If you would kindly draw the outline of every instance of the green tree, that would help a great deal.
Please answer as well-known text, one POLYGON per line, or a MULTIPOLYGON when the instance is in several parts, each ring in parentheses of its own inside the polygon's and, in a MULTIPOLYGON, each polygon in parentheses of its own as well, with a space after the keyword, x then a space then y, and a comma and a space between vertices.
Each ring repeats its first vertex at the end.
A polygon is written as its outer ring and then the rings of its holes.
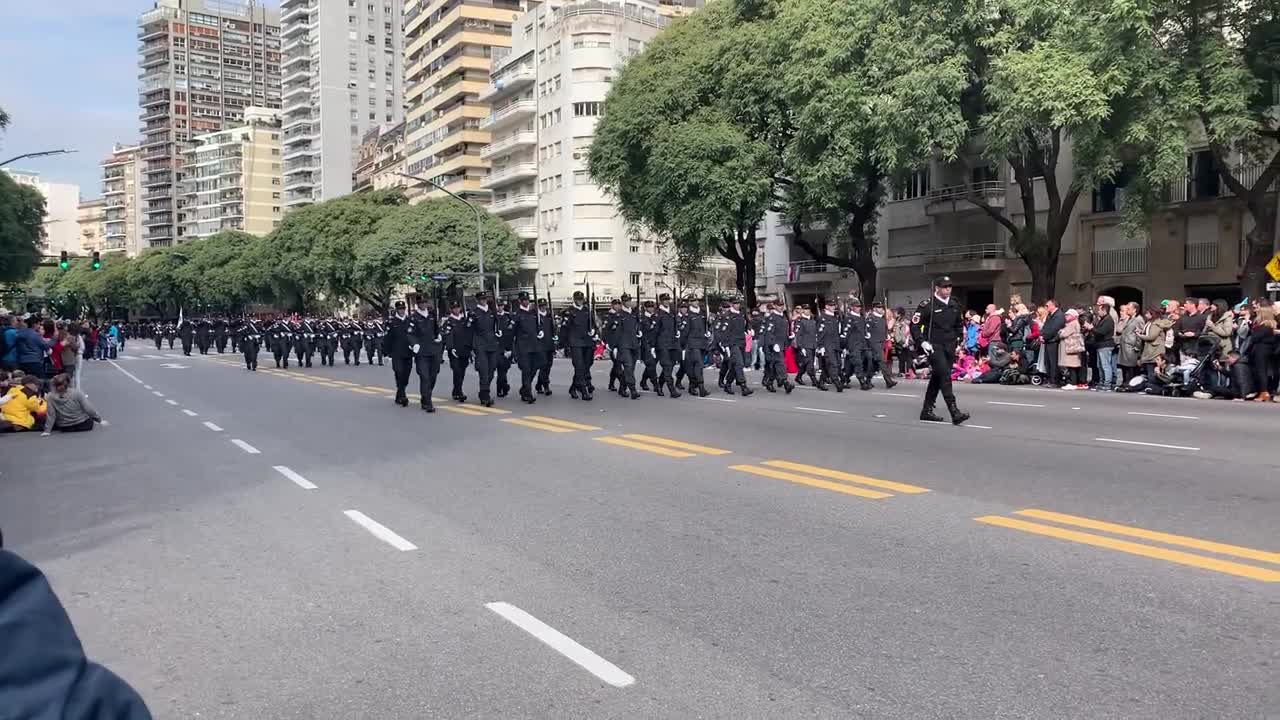
MULTIPOLYGON (((464 273, 477 271, 476 232, 475 216, 469 208, 451 199, 429 199, 414 205, 399 206, 379 221, 373 232, 362 236, 355 244, 351 280, 352 286, 361 288, 358 295, 381 313, 389 312, 392 291, 397 284, 415 283, 420 275, 443 272, 464 273)), ((497 272, 507 275, 514 273, 517 265, 518 241, 508 224, 485 212, 482 216, 481 231, 487 272, 497 272)))
POLYGON ((1160 40, 1161 60, 1184 81, 1177 86, 1183 112, 1177 117, 1189 124, 1198 124, 1212 154, 1221 183, 1244 204, 1254 223, 1247 235, 1248 250, 1239 274, 1243 293, 1254 298, 1264 295, 1268 278, 1264 267, 1272 256, 1277 236, 1277 205, 1273 189, 1280 175, 1280 3, 1275 0, 1241 0, 1232 3, 1215 0, 1167 0, 1153 3, 1153 35, 1160 40))
POLYGON ((40 258, 44 234, 45 200, 42 194, 33 187, 18 184, 6 173, 0 172, 0 281, 19 282, 30 277, 40 258))
POLYGON ((255 239, 252 235, 240 231, 230 230, 221 232, 195 242, 187 243, 174 251, 182 261, 174 271, 173 276, 183 296, 205 307, 225 311, 242 304, 249 299, 244 283, 232 271, 235 260, 246 252, 255 239))

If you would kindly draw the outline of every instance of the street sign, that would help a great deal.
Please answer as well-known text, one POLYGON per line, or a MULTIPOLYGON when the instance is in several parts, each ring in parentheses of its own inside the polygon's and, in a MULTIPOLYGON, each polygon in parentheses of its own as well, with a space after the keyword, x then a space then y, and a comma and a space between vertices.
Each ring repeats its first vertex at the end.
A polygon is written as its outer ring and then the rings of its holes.
POLYGON ((1280 282, 1270 282, 1266 284, 1266 292, 1280 292, 1280 282))
POLYGON ((1280 281, 1280 253, 1278 253, 1269 261, 1265 268, 1274 281, 1280 281))
POLYGON ((438 282, 442 282, 450 279, 451 276, 447 273, 435 273, 431 275, 431 279, 438 282))

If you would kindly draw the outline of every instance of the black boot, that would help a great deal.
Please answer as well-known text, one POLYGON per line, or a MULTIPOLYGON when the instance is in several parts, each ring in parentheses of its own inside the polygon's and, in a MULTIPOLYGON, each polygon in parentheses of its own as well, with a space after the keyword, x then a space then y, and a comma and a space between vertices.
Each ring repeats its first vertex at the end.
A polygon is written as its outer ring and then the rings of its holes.
POLYGON ((435 408, 433 404, 429 401, 422 403, 421 407, 425 412, 430 414, 435 412, 435 408))
POLYGON ((953 426, 954 425, 961 425, 971 417, 969 414, 964 412, 959 409, 956 403, 954 401, 947 403, 953 426))
POLYGON ((800 385, 806 385, 801 374, 798 373, 794 381, 795 385, 799 386, 800 385))
POLYGON ((740 392, 743 397, 746 397, 754 394, 754 391, 745 384, 740 384, 740 392))
POLYGON ((583 392, 581 398, 584 401, 591 401, 593 398, 593 394, 589 387, 588 390, 583 392))
POLYGON ((794 390, 795 386, 792 382, 787 381, 784 383, 784 387, 786 394, 790 394, 794 390))
POLYGON ((943 418, 935 414, 933 406, 926 405, 922 410, 919 418, 921 421, 932 422, 943 422, 943 418))
POLYGON ((827 392, 829 389, 826 383, 820 380, 815 386, 817 390, 827 392))
POLYGON ((681 396, 681 392, 675 386, 674 382, 668 381, 668 392, 671 398, 678 398, 681 396))
POLYGON ((870 381, 866 380, 862 380, 860 384, 860 389, 863 391, 870 391, 873 387, 870 381))
POLYGON ((683 391, 685 390, 685 386, 682 380, 679 380, 674 383, 677 390, 683 391))
POLYGON ((647 378, 642 378, 638 387, 642 390, 649 391, 650 389, 649 383, 647 378))
POLYGON ((629 388, 629 392, 628 397, 633 400, 639 399, 640 396, 638 391, 634 385, 629 388))
POLYGON ((776 388, 772 382, 765 382, 761 383, 765 390, 771 393, 776 393, 776 388))
POLYGON ((574 399, 578 399, 579 395, 578 390, 576 385, 571 385, 568 391, 570 397, 574 399))
POLYGON ((700 397, 705 397, 709 396, 709 392, 706 388, 704 384, 699 384, 698 386, 697 395, 700 397))
POLYGON ((654 392, 659 396, 665 396, 662 382, 659 381, 654 384, 654 392))

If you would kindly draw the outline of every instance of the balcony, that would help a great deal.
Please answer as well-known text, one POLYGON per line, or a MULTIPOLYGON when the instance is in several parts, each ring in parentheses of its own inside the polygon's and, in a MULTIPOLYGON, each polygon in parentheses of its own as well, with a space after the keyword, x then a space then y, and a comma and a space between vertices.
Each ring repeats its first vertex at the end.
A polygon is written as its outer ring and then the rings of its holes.
POLYGON ((489 159, 495 156, 509 152, 518 148, 535 146, 538 138, 534 131, 526 131, 508 135, 480 148, 479 157, 483 159, 489 159))
POLYGON ((1218 265, 1218 242, 1206 242, 1189 243, 1185 244, 1184 259, 1184 269, 1189 270, 1217 269, 1218 265))
POLYGON ((538 203, 537 194, 528 193, 509 196, 501 200, 496 200, 489 205, 489 210, 493 215, 501 216, 517 214, 524 211, 537 209, 538 203))
POLYGON ((494 78, 492 83, 486 91, 479 98, 481 102, 489 102, 516 92, 533 85, 537 76, 535 68, 531 66, 519 66, 508 72, 504 72, 501 76, 494 78))
POLYGON ((842 269, 819 261, 805 260, 790 263, 778 269, 783 271, 776 274, 783 275, 783 283, 803 283, 828 282, 835 279, 842 269))
POLYGON ((517 225, 510 226, 512 230, 519 239, 526 240, 536 240, 538 236, 538 229, 535 223, 524 223, 517 225))
POLYGON ((493 168, 487 177, 482 180, 481 187, 490 189, 503 186, 523 180, 534 178, 538 175, 537 163, 532 162, 524 162, 501 168, 493 168))
POLYGON ((967 199, 971 198, 997 208, 1005 208, 1007 188, 1002 180, 980 182, 931 189, 926 196, 926 212, 930 215, 936 215, 979 210, 978 206, 967 199))
POLYGON ((533 100, 522 100, 510 103, 495 111, 488 117, 480 121, 479 128, 491 131, 506 124, 531 117, 536 113, 537 103, 533 100))
MULTIPOLYGON (((1207 176, 1187 176, 1180 182, 1171 183, 1168 190, 1168 202, 1173 203, 1181 203, 1190 201, 1234 196, 1232 192, 1215 173, 1207 176)), ((1250 164, 1237 166, 1231 170, 1232 175, 1236 178, 1247 188, 1252 189, 1266 169, 1267 164, 1250 164)), ((1267 188, 1267 192, 1280 192, 1280 176, 1267 188)))
POLYGON ((1092 263, 1094 275, 1114 275, 1137 274, 1145 273, 1147 268, 1147 247, 1142 247, 1105 250, 1094 250, 1092 263))

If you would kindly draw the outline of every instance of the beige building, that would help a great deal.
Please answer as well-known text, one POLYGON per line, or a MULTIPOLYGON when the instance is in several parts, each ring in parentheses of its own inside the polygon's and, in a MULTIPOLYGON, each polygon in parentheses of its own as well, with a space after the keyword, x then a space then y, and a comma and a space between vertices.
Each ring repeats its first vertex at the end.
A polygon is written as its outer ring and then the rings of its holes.
POLYGON ((102 252, 104 248, 104 227, 106 215, 106 198, 96 198, 80 202, 78 209, 78 218, 77 222, 81 241, 81 252, 85 255, 90 255, 95 252, 102 252))
POLYGON ((392 126, 373 129, 366 133, 358 149, 355 170, 352 181, 353 190, 357 192, 407 186, 407 181, 400 173, 406 172, 407 163, 405 158, 404 123, 399 123, 392 126))
POLYGON ((143 234, 139 242, 142 247, 172 246, 185 226, 180 194, 185 170, 182 160, 194 137, 241 124, 247 107, 280 108, 281 97, 279 12, 257 0, 156 0, 154 8, 143 13, 138 24, 143 180, 143 234))
MULTIPOLYGON (((467 0, 460 2, 442 2, 438 0, 411 0, 404 5, 406 94, 405 153, 408 173, 423 176, 470 200, 487 203, 491 194, 480 184, 488 172, 488 162, 480 156, 480 149, 490 141, 490 132, 481 125, 490 114, 490 104, 483 97, 489 85, 490 58, 496 49, 510 48, 513 24, 529 3, 524 0, 467 0)), ((410 194, 442 196, 440 191, 413 185, 410 194)))
POLYGON ((267 234, 279 223, 282 215, 283 177, 280 166, 282 148, 280 111, 248 107, 242 125, 195 137, 184 158, 185 175, 182 185, 182 202, 185 212, 179 243, 205 237, 224 230, 240 230, 259 235, 267 234))
MULTIPOLYGON (((1188 154, 1186 175, 1167 189, 1165 204, 1154 214, 1148 233, 1131 236, 1122 231, 1126 175, 1079 196, 1064 233, 1057 277, 1057 298, 1064 302, 1091 302, 1099 293, 1145 304, 1163 299, 1190 296, 1239 300, 1238 274, 1251 221, 1244 207, 1220 181, 1210 153, 1202 149, 1188 154)), ((991 167, 974 157, 969 167, 934 162, 891 191, 878 219, 878 286, 892 305, 911 306, 929 295, 932 278, 944 274, 952 277, 957 295, 971 308, 981 308, 991 301, 1003 308, 1012 293, 1031 299, 1031 278, 1025 264, 1010 247, 1008 231, 965 197, 976 196, 1001 211, 1018 226, 1023 222, 1023 203, 1009 166, 991 167)), ((766 240, 765 285, 797 302, 858 288, 856 277, 849 271, 813 261, 792 242, 791 230, 772 217, 766 240)), ((1067 188, 1072 179, 1071 148, 1064 144, 1058 175, 1058 186, 1067 188)), ((1237 176, 1250 186, 1264 168, 1247 164, 1237 166, 1237 176)), ((1036 180, 1036 208, 1048 207, 1043 181, 1036 180)), ((825 231, 812 231, 811 242, 825 248, 825 231)), ((1039 211, 1040 227, 1044 227, 1047 213, 1039 211)))
POLYGON ((105 205, 102 253, 124 254, 130 257, 136 256, 141 250, 143 207, 141 196, 142 188, 142 161, 140 157, 140 147, 117 144, 112 154, 101 163, 103 171, 103 198, 105 205))

